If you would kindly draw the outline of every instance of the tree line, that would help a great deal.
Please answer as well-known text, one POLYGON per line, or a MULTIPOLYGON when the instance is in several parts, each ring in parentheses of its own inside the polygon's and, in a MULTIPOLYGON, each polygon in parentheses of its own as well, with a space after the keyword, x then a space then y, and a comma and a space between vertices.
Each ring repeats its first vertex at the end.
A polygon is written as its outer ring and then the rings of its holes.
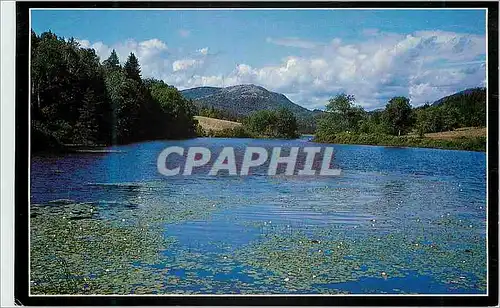
POLYGON ((201 116, 219 119, 236 122, 240 122, 241 123, 246 117, 242 115, 239 115, 229 110, 225 110, 216 108, 212 106, 202 106, 198 108, 198 115, 201 116))
POLYGON ((427 104, 413 109, 409 99, 401 96, 392 98, 387 102, 385 109, 368 112, 356 103, 355 96, 342 93, 330 99, 325 108, 325 113, 318 119, 316 134, 316 140, 325 141, 334 139, 335 135, 342 133, 387 135, 400 136, 412 133, 422 136, 427 133, 447 131, 462 127, 486 127, 486 92, 484 88, 477 88, 450 96, 433 105, 427 104))
POLYGON ((132 52, 122 66, 114 49, 108 58, 101 63, 94 49, 81 47, 73 38, 66 40, 50 32, 45 32, 38 36, 33 30, 31 36, 31 128, 32 150, 36 151, 68 144, 95 145, 110 145, 158 139, 174 139, 187 138, 196 136, 196 122, 193 117, 197 111, 192 102, 184 98, 177 89, 159 80, 142 78, 140 65, 136 56, 132 52))
MULTIPOLYGON (((247 116, 243 117, 239 119, 242 125, 217 131, 212 130, 204 131, 200 128, 199 131, 200 136, 217 137, 251 138, 268 138, 291 139, 299 137, 298 122, 296 117, 289 109, 282 107, 275 110, 262 110, 256 111, 247 116)), ((216 119, 218 114, 210 114, 216 119)))
POLYGON ((451 130, 456 128, 486 126, 486 90, 482 88, 468 90, 445 98, 432 105, 428 104, 413 109, 407 97, 394 97, 387 102, 385 109, 367 112, 357 102, 353 95, 339 94, 329 100, 324 112, 316 111, 310 120, 298 119, 289 109, 261 110, 244 117, 211 107, 196 107, 192 100, 187 99, 174 87, 166 84, 160 80, 142 78, 140 65, 137 57, 131 52, 122 66, 115 50, 102 63, 93 48, 84 48, 72 38, 67 40, 50 32, 45 32, 38 36, 33 30, 31 36, 31 148, 35 151, 68 144, 89 145, 111 145, 159 139, 179 139, 205 135, 194 118, 196 114, 209 117, 237 121, 244 124, 240 127, 218 133, 222 136, 280 138, 296 138, 299 132, 315 129, 316 140, 324 142, 334 142, 339 134, 361 134, 403 136, 412 133, 422 136, 426 133, 451 130))

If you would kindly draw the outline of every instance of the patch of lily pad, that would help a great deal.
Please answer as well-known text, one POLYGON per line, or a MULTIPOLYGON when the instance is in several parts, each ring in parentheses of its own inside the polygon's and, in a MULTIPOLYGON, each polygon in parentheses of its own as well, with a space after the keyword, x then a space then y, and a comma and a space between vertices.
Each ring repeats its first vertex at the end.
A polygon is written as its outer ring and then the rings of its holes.
MULTIPOLYGON (((123 200, 91 200, 85 202, 63 199, 31 207, 31 294, 274 294, 307 293, 336 294, 350 292, 341 288, 341 283, 358 281, 366 276, 384 280, 416 274, 428 276, 452 290, 482 292, 486 291, 486 240, 483 232, 484 222, 460 216, 446 208, 442 212, 429 213, 425 211, 426 204, 411 201, 415 196, 399 193, 397 197, 381 195, 376 189, 368 190, 372 195, 362 197, 359 189, 347 186, 308 189, 308 194, 290 193, 288 186, 277 196, 271 195, 265 200, 259 200, 259 194, 252 194, 245 185, 226 184, 220 187, 227 190, 212 195, 196 192, 201 187, 181 186, 165 188, 165 183, 159 182, 135 186, 125 185, 92 185, 118 196, 127 194, 123 200), (242 221, 243 227, 261 230, 258 239, 237 249, 222 240, 208 244, 218 248, 208 252, 205 248, 187 246, 168 236, 168 225, 194 220, 209 220, 212 213, 239 206, 246 206, 257 201, 283 207, 293 207, 324 213, 355 210, 377 218, 351 224, 332 224, 319 226, 282 224, 278 222, 242 221)), ((403 288, 399 292, 412 292, 403 288)))
POLYGON ((486 249, 484 236, 470 232, 470 224, 447 218, 439 221, 430 222, 426 228, 416 229, 411 233, 396 232, 362 237, 357 233, 321 228, 311 234, 300 230, 292 233, 266 234, 265 239, 258 241, 236 252, 235 257, 242 263, 272 273, 258 279, 273 279, 278 283, 284 283, 289 290, 302 290, 317 291, 318 286, 333 285, 349 281, 356 281, 363 277, 374 277, 384 279, 390 279, 396 277, 404 277, 410 273, 432 277, 436 282, 447 285, 449 289, 461 289, 467 292, 486 292, 486 249))

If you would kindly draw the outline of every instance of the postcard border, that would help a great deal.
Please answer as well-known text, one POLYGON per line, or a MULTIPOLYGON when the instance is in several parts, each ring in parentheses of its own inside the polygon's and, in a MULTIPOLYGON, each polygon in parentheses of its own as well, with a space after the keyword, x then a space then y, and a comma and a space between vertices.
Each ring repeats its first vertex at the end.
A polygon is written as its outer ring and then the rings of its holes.
POLYGON ((498 2, 492 2, 127 2, 16 2, 17 35, 16 40, 16 147, 15 166, 15 269, 14 290, 16 303, 22 305, 216 305, 349 305, 370 306, 374 305, 443 306, 481 306, 498 304, 498 140, 498 2), (279 8, 288 9, 325 8, 340 9, 344 8, 391 9, 429 9, 444 8, 487 9, 488 38, 487 63, 488 122, 487 129, 487 175, 488 232, 487 236, 488 250, 488 295, 357 295, 335 296, 323 295, 319 296, 305 295, 296 296, 282 295, 255 295, 222 296, 210 295, 187 296, 181 295, 155 296, 136 295, 132 296, 81 296, 77 295, 63 296, 29 296, 29 269, 26 265, 29 261, 29 234, 28 229, 29 211, 29 177, 26 172, 29 168, 29 120, 29 66, 30 10, 35 8, 72 9, 82 8, 95 9, 152 9, 177 8, 204 9, 231 8, 236 9, 279 8))

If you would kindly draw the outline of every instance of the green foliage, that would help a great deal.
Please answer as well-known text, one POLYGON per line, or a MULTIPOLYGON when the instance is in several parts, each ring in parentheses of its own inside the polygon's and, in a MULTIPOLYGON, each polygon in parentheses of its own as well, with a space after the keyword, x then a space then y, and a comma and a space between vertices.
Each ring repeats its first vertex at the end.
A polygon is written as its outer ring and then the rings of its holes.
POLYGON ((423 138, 425 133, 447 131, 462 127, 477 127, 486 125, 486 91, 482 88, 470 89, 445 98, 437 102, 432 106, 428 103, 413 110, 407 97, 393 97, 387 104, 384 110, 366 112, 360 107, 355 107, 355 98, 351 95, 341 94, 329 100, 326 106, 326 112, 318 118, 315 140, 322 142, 404 146, 414 146, 474 150, 485 150, 486 138, 465 138, 450 140, 434 140, 427 138, 423 138), (419 138, 402 136, 414 130, 419 138))
POLYGON ((96 131, 107 130, 106 123, 102 117, 108 107, 106 100, 106 90, 104 84, 104 75, 97 56, 94 50, 79 48, 78 43, 72 39, 66 41, 49 32, 43 34, 39 37, 32 33, 35 43, 32 48, 31 97, 31 120, 44 124, 47 130, 62 143, 72 143, 84 141, 91 143, 102 140, 103 136, 96 131), (91 108, 95 116, 82 113, 82 109, 84 105, 91 108), (90 133, 93 138, 88 138, 90 133))
POLYGON ((297 119, 298 130, 302 133, 314 133, 316 126, 316 122, 315 117, 318 111, 311 111, 292 102, 285 96, 281 94, 269 91, 259 86, 253 85, 238 85, 224 88, 210 87, 198 87, 181 91, 186 98, 193 99, 196 105, 200 108, 199 115, 204 116, 238 122, 242 123, 246 117, 255 112, 262 110, 277 110, 281 108, 285 108, 291 111, 297 119))
POLYGON ((50 149, 62 144, 105 145, 126 143, 152 139, 183 138, 195 136, 194 106, 174 88, 157 81, 145 81, 141 79, 140 66, 136 55, 130 54, 122 70, 116 51, 112 51, 110 57, 101 64, 94 50, 83 48, 73 39, 66 40, 50 32, 46 32, 38 36, 32 30, 31 105, 32 133, 45 141, 37 142, 33 150, 50 149))
POLYGON ((326 111, 330 113, 330 115, 327 115, 324 119, 331 123, 335 123, 335 126, 342 130, 351 131, 358 131, 360 122, 363 118, 365 113, 364 109, 360 106, 355 106, 355 97, 352 95, 348 95, 343 93, 338 95, 334 98, 330 99, 328 104, 326 106, 326 111))
POLYGON ((428 104, 412 109, 408 98, 402 97, 393 97, 387 104, 385 110, 379 111, 366 112, 360 107, 356 107, 354 95, 340 94, 329 100, 326 106, 326 112, 317 119, 317 127, 316 134, 326 136, 342 132, 368 133, 404 135, 414 130, 421 136, 426 133, 452 130, 461 127, 480 127, 486 125, 486 92, 484 88, 467 90, 440 100, 432 106, 428 104))
POLYGON ((424 147, 461 150, 480 151, 486 151, 486 138, 484 137, 459 138, 450 140, 442 140, 426 138, 421 138, 409 136, 397 136, 385 134, 361 134, 345 133, 346 132, 333 135, 325 136, 315 135, 315 141, 327 143, 346 144, 355 144, 378 145, 388 146, 409 147, 424 147))
POLYGON ((38 121, 32 121, 31 130, 31 151, 35 152, 48 149, 55 150, 59 150, 63 147, 58 140, 54 135, 54 134, 47 126, 42 123, 38 121))
POLYGON ((161 108, 161 112, 167 114, 171 121, 164 123, 168 138, 175 139, 183 138, 187 136, 192 137, 196 136, 197 121, 193 118, 196 112, 196 108, 190 100, 185 99, 175 87, 170 86, 159 80, 149 79, 148 81, 149 89, 153 98, 161 108))
POLYGON ((115 50, 113 49, 108 59, 102 62, 105 69, 109 71, 114 70, 120 69, 121 67, 119 61, 119 59, 115 50))
POLYGON ((244 122, 244 124, 250 131, 266 136, 273 136, 277 134, 276 128, 276 124, 278 120, 275 112, 271 110, 263 110, 252 113, 244 122))
POLYGON ((407 133, 410 129, 412 125, 412 108, 409 102, 409 99, 405 97, 395 97, 390 100, 386 106, 385 111, 385 116, 390 127, 391 133, 394 135, 401 135, 407 133))
MULTIPOLYGON (((326 106, 326 112, 318 119, 316 135, 317 134, 324 137, 341 132, 357 132, 363 125, 363 119, 366 119, 366 113, 361 106, 356 106, 354 96, 345 94, 342 93, 331 99, 326 106)), ((368 123, 364 123, 365 127, 368 123)), ((366 127, 362 128, 366 130, 366 127)))
POLYGON ((414 109, 416 121, 415 127, 420 134, 427 133, 447 131, 462 127, 481 127, 486 126, 486 90, 482 88, 471 89, 445 98, 431 106, 428 104, 414 109))
POLYGON ((288 109, 283 107, 278 109, 275 113, 276 115, 277 121, 275 125, 278 137, 283 138, 298 138, 298 132, 297 134, 298 127, 297 120, 293 113, 288 109))
POLYGON ((130 54, 124 66, 124 70, 127 77, 128 78, 135 80, 139 82, 141 81, 141 72, 139 63, 137 58, 134 53, 130 53, 130 54))
POLYGON ((195 128, 195 132, 197 137, 206 137, 207 135, 207 133, 199 123, 198 122, 195 128))
POLYGON ((353 106, 354 106, 355 98, 353 95, 348 95, 344 93, 340 93, 342 94, 339 94, 335 97, 330 99, 326 106, 326 111, 329 112, 337 113, 344 116, 348 114, 353 106))
POLYGON ((208 107, 203 107, 199 108, 198 113, 198 115, 206 117, 224 120, 238 122, 242 122, 245 118, 245 116, 239 116, 228 110, 218 109, 212 106, 208 107))
POLYGON ((367 134, 371 133, 384 134, 389 134, 391 129, 389 124, 386 120, 384 115, 384 111, 371 111, 373 112, 366 113, 365 117, 361 120, 358 132, 367 134))
POLYGON ((292 112, 285 108, 281 108, 277 110, 263 110, 252 113, 243 123, 246 130, 257 136, 276 138, 292 139, 298 137, 297 128, 298 130, 297 120, 292 112))
POLYGON ((243 126, 237 126, 233 128, 226 128, 218 131, 212 130, 207 131, 209 132, 205 132, 204 136, 208 137, 227 138, 258 138, 259 136, 254 134, 250 132, 243 126))

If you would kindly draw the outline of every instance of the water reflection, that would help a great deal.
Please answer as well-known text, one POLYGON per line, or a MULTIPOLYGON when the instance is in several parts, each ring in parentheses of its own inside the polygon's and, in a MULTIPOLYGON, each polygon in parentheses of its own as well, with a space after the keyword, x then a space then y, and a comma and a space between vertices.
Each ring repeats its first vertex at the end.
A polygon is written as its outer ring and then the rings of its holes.
MULTIPOLYGON (((343 145, 336 145, 335 163, 344 171, 340 177, 297 176, 266 176, 266 165, 255 169, 250 176, 209 176, 202 167, 192 176, 162 177, 156 170, 157 155, 167 146, 209 146, 214 153, 226 146, 235 146, 237 157, 242 157, 246 146, 262 146, 269 149, 275 146, 317 146, 305 140, 199 139, 149 142, 117 147, 123 152, 117 153, 33 157, 31 173, 31 204, 50 204, 54 206, 77 204, 85 210, 87 204, 93 205, 102 221, 134 228, 160 225, 161 238, 172 240, 154 263, 133 259, 133 265, 146 273, 154 269, 157 281, 142 281, 142 287, 147 286, 156 292, 235 293, 283 293, 368 292, 475 293, 484 291, 485 265, 485 221, 486 213, 485 154, 473 152, 343 145), (292 284, 294 276, 304 275, 305 270, 309 275, 301 285, 292 284), (313 271, 314 267, 333 275, 324 277, 313 271), (267 262, 253 256, 262 251, 267 262), (381 280, 380 272, 390 273, 390 278, 381 280), (67 199, 58 203, 49 203, 59 199, 67 199), (288 268, 291 275, 279 268, 288 268)), ((122 279, 124 289, 138 292, 137 285, 122 279)), ((86 221, 86 217, 72 222, 86 221)))

